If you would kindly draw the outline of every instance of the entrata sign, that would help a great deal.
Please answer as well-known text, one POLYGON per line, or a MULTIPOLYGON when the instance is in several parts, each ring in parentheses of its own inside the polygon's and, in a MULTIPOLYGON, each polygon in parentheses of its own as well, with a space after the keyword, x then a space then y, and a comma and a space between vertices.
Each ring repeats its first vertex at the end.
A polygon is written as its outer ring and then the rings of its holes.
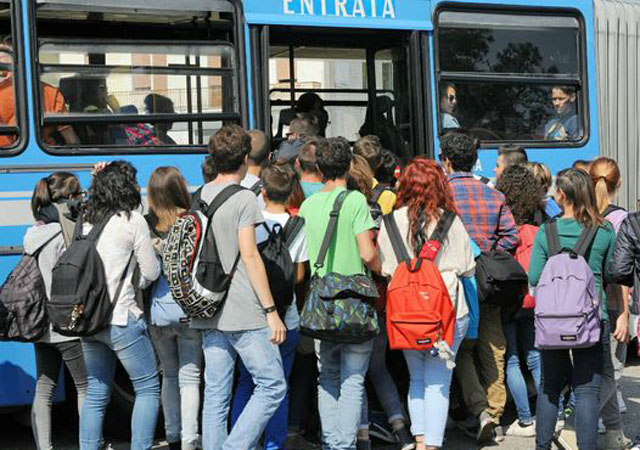
POLYGON ((372 18, 395 19, 396 15, 395 8, 395 0, 283 0, 283 12, 287 15, 296 15, 356 18, 372 18))

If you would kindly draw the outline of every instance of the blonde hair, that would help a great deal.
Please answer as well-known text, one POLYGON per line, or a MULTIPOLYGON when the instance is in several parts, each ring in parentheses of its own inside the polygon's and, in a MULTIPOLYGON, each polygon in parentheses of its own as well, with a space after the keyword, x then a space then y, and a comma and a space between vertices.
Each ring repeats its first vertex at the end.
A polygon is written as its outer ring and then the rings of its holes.
POLYGON ((365 196, 368 202, 373 198, 373 180, 374 176, 371 168, 365 158, 359 155, 354 154, 352 157, 347 183, 348 183, 348 188, 360 191, 365 196))
POLYGON ((552 184, 552 177, 551 173, 547 167, 543 164, 538 162, 525 162, 520 164, 530 170, 533 175, 538 186, 539 186, 543 196, 546 196, 552 184))
POLYGON ((610 199, 616 192, 619 186, 621 177, 619 168, 615 160, 607 157, 599 157, 590 165, 589 173, 594 185, 596 200, 599 213, 602 214, 610 203, 610 199))

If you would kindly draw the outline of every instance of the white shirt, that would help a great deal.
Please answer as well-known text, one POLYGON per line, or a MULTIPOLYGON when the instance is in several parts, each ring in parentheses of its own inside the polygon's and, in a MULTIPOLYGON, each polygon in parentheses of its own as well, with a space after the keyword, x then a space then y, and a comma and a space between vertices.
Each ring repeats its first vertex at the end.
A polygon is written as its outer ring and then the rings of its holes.
MULTIPOLYGON (((309 261, 304 225, 299 231, 296 237, 289 247, 291 259, 294 264, 309 261)), ((298 328, 300 321, 299 314, 297 309, 295 293, 294 294, 293 301, 286 313, 284 320, 285 325, 288 330, 294 330, 298 328)), ((263 210, 262 212, 267 226, 272 229, 275 224, 280 224, 283 228, 291 216, 287 213, 276 214, 263 210)), ((268 239, 267 233, 263 226, 256 227, 256 240, 258 244, 268 239)))
MULTIPOLYGON (((132 283, 132 276, 137 262, 140 269, 140 288, 146 287, 160 275, 160 267, 152 243, 148 226, 143 216, 139 212, 131 211, 129 220, 126 214, 122 212, 113 216, 106 225, 97 241, 97 250, 102 260, 106 275, 109 294, 113 303, 120 279, 125 269, 127 269, 127 274, 119 297, 113 311, 111 325, 127 326, 129 312, 138 318, 144 314, 135 301, 135 288, 132 283), (132 251, 134 255, 131 262, 127 267, 132 251)), ((93 226, 85 223, 83 230, 85 234, 89 232, 93 226)))
MULTIPOLYGON (((461 318, 467 315, 469 311, 464 294, 464 290, 460 278, 473 276, 475 272, 475 262, 471 248, 471 240, 460 218, 456 216, 436 257, 435 263, 441 274, 452 301, 456 308, 456 318, 461 318)), ((388 277, 392 276, 398 264, 384 221, 378 237, 378 248, 382 265, 382 274, 388 277)), ((409 233, 408 207, 397 209, 393 214, 405 246, 410 256, 414 258, 414 252, 410 244, 409 233)), ((435 228, 436 224, 433 220, 427 228, 427 236, 431 235, 435 228)))

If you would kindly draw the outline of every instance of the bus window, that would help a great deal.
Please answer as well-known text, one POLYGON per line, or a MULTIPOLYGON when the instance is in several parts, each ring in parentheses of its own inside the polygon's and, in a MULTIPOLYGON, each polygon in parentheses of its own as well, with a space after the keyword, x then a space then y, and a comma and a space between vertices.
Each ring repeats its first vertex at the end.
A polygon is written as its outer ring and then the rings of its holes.
POLYGON ((12 13, 11 2, 0 1, 0 148, 5 149, 14 147, 17 143, 19 135, 18 120, 18 114, 16 114, 14 63, 14 49, 12 35, 12 25, 11 21, 12 13))
POLYGON ((269 66, 269 92, 271 128, 275 145, 287 137, 288 125, 294 117, 309 113, 316 118, 320 134, 328 137, 343 136, 352 142, 367 134, 374 134, 380 137, 383 145, 405 159, 409 158, 413 134, 412 123, 410 119, 408 69, 408 38, 400 32, 372 32, 364 30, 316 30, 270 27, 269 66))
POLYGON ((439 129, 462 127, 470 129, 484 141, 539 141, 540 145, 554 141, 579 142, 585 137, 585 99, 583 93, 584 73, 580 48, 582 32, 579 20, 572 16, 564 16, 456 11, 445 10, 438 15, 437 48, 439 129))
POLYGON ((43 126, 39 135, 43 145, 64 151, 64 147, 122 147, 139 151, 146 148, 160 150, 170 147, 204 147, 213 133, 226 122, 240 122, 236 53, 233 40, 235 23, 231 3, 222 1, 211 3, 217 11, 195 10, 208 2, 173 2, 174 11, 165 11, 149 0, 129 10, 105 8, 104 12, 89 11, 78 5, 69 10, 68 3, 53 1, 37 10, 38 56, 38 70, 41 84, 39 103, 43 126))

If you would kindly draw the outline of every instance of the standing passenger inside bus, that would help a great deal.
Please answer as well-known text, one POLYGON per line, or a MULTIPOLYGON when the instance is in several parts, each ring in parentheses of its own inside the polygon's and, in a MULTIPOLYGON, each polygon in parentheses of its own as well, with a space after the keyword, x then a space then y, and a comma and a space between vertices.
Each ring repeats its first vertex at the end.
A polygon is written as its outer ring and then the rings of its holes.
POLYGON ((578 120, 575 101, 576 99, 576 92, 575 88, 567 86, 554 86, 551 91, 551 97, 556 116, 547 122, 544 131, 544 139, 549 140, 575 140, 579 137, 578 120))
POLYGON ((455 128, 460 128, 459 120, 453 116, 458 104, 456 86, 451 83, 446 83, 441 91, 440 104, 440 109, 442 129, 455 128))
MULTIPOLYGON (((12 72, 0 71, 0 125, 9 126, 16 126, 15 108, 15 97, 12 72)), ((59 126, 44 126, 42 129, 42 138, 45 143, 49 145, 56 145, 65 144, 69 145, 78 144, 79 140, 71 125, 61 125, 59 126)), ((42 96, 44 112, 54 114, 64 114, 68 112, 64 96, 58 89, 47 83, 41 82, 42 96)), ((9 64, 12 62, 12 49, 10 37, 5 37, 0 44, 0 63, 9 64)), ((0 147, 8 147, 14 144, 17 138, 16 134, 0 136, 0 147)))

